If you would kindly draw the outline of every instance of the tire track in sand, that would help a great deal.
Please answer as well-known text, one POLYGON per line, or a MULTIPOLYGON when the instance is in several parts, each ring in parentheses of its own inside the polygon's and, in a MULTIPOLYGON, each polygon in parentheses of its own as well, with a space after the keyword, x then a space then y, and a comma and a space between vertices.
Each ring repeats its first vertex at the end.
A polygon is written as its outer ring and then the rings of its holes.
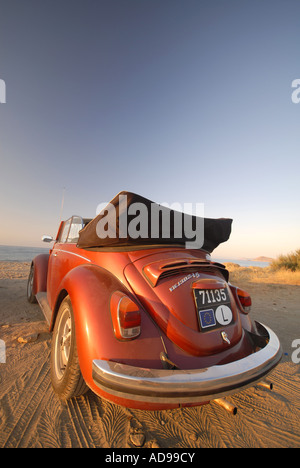
MULTIPOLYGON (((2 447, 28 447, 28 444, 32 436, 33 427, 37 425, 41 414, 48 402, 51 394, 50 389, 50 380, 49 359, 46 359, 41 367, 38 366, 33 369, 33 372, 27 383, 28 387, 25 391, 20 393, 20 397, 16 406, 14 407, 12 415, 7 422, 6 426, 2 434, 2 447), (28 393, 31 396, 28 398, 28 393)), ((10 399, 7 393, 8 405, 10 399)))

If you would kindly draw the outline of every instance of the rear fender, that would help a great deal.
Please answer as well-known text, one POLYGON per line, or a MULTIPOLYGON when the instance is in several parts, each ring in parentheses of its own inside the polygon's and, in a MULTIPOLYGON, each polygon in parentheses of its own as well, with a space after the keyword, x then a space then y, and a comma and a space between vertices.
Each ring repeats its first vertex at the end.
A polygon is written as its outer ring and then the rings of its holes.
POLYGON ((33 292, 35 294, 39 293, 40 292, 46 292, 47 290, 47 280, 48 268, 49 254, 40 254, 35 257, 32 261, 32 265, 34 266, 33 292))
MULTIPOLYGON (((76 339, 80 368, 86 382, 93 390, 94 384, 92 377, 92 360, 101 359, 124 363, 131 365, 154 368, 162 368, 160 354, 163 350, 160 334, 157 327, 141 306, 141 333, 139 337, 130 341, 118 341, 114 335, 110 309, 110 300, 113 292, 120 291, 126 294, 138 303, 136 297, 116 278, 110 272, 96 265, 80 265, 69 272, 64 279, 59 290, 69 295, 72 305, 75 322, 76 339)), ((53 316, 52 327, 55 320, 53 316)))

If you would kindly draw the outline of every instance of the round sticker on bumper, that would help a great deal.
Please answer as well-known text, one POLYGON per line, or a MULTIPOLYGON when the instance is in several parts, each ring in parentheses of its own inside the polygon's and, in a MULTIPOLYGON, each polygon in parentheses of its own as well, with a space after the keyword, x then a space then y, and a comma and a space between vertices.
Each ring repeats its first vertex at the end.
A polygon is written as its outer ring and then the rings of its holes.
POLYGON ((229 325, 231 322, 233 317, 231 309, 227 306, 225 305, 221 305, 219 306, 218 306, 215 312, 215 316, 218 323, 224 326, 225 325, 229 325))

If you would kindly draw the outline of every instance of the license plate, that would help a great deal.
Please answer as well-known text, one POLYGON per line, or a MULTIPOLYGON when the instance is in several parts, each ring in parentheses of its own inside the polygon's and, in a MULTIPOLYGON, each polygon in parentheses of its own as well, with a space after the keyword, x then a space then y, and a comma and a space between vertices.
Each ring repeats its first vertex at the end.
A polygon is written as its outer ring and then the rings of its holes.
POLYGON ((224 288, 219 289, 193 289, 197 308, 199 323, 201 331, 205 331, 226 326, 232 323, 233 317, 232 311, 230 305, 230 300, 228 291, 224 288))

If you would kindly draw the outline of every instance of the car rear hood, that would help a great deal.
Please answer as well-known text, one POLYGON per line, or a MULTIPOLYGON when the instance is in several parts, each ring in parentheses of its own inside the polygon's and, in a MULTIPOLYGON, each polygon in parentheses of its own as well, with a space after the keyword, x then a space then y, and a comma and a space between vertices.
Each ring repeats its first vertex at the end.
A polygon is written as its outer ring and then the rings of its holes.
POLYGON ((235 302, 230 289, 227 284, 228 274, 224 266, 210 261, 204 252, 196 251, 178 250, 180 251, 168 251, 152 254, 136 259, 125 268, 125 276, 140 301, 164 333, 178 346, 194 356, 205 356, 222 352, 230 346, 234 346, 242 337, 243 332, 235 302), (216 291, 214 290, 225 291, 229 306, 232 312, 232 319, 228 325, 224 326, 217 324, 213 327, 202 328, 196 304, 195 290, 216 291), (225 340, 222 331, 226 333, 227 340, 225 340))

